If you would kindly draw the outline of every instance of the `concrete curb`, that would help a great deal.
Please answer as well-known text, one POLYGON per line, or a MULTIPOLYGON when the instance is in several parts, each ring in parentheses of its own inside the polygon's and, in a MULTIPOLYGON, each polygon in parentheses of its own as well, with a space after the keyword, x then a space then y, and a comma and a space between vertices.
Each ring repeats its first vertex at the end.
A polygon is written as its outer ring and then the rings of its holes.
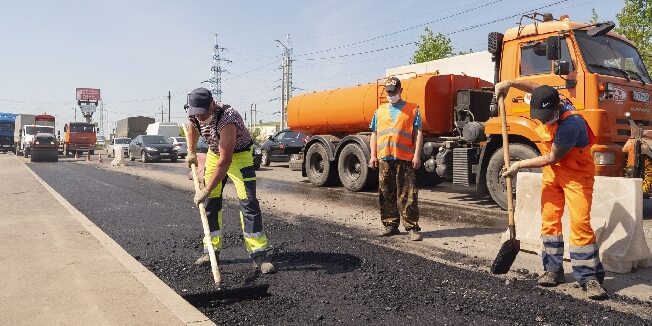
POLYGON ((188 325, 216 325, 198 310, 179 295, 134 258, 83 214, 51 187, 23 162, 20 158, 15 157, 39 183, 64 207, 68 210, 73 217, 92 235, 97 239, 99 243, 129 271, 131 275, 135 278, 166 307, 177 317, 184 323, 188 325))

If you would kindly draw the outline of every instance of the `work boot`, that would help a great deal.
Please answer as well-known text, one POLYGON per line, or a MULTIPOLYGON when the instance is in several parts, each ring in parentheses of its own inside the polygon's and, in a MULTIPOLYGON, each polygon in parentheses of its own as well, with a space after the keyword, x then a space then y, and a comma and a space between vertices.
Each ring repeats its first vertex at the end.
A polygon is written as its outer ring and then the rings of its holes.
POLYGON ((559 284, 561 284, 565 282, 565 277, 563 269, 561 269, 557 272, 553 272, 547 271, 539 278, 538 283, 540 286, 547 287, 553 287, 559 284))
POLYGON ((274 265, 268 260, 267 256, 257 256, 253 258, 253 260, 256 266, 256 268, 260 269, 261 273, 266 274, 272 274, 276 272, 276 269, 274 265))
POLYGON ((386 228, 378 235, 381 237, 387 237, 395 235, 397 235, 400 233, 398 227, 389 225, 384 227, 386 228))
POLYGON ((412 241, 422 241, 423 237, 422 236, 418 231, 413 229, 413 230, 408 231, 409 239, 412 241))
POLYGON ((598 281, 593 279, 589 279, 591 280, 586 281, 583 287, 584 291, 586 291, 588 295, 589 298, 595 300, 604 300, 608 298, 608 294, 598 281))
MULTIPOLYGON (((200 266, 206 265, 210 265, 210 257, 208 253, 206 253, 199 257, 194 263, 195 265, 200 266)), ((220 263, 219 254, 220 253, 216 251, 215 256, 216 254, 216 260, 218 266, 220 263)))

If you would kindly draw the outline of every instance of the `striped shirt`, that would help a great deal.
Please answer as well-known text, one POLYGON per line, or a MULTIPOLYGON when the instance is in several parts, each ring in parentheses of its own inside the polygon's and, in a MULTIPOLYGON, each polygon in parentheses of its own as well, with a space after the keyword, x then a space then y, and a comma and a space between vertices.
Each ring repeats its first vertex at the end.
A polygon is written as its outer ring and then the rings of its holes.
POLYGON ((196 129, 200 131, 201 136, 203 136, 210 149, 215 153, 219 155, 219 148, 220 132, 225 125, 232 124, 236 126, 236 141, 234 149, 234 152, 241 152, 247 150, 253 145, 253 141, 248 131, 245 126, 242 118, 238 111, 226 104, 218 104, 218 108, 213 114, 213 119, 208 125, 202 126, 195 116, 189 116, 189 120, 196 129))

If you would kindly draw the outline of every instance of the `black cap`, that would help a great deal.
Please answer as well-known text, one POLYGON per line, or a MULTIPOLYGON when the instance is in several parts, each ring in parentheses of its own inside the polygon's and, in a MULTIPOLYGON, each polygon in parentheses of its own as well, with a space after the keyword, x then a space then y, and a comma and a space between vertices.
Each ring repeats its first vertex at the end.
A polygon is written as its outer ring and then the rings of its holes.
POLYGON ((391 77, 387 79, 385 83, 385 90, 388 92, 394 92, 401 89, 401 84, 400 80, 396 77, 391 77))
POLYGON ((188 97, 188 114, 190 115, 205 114, 209 111, 211 102, 213 101, 212 93, 208 89, 204 88, 197 88, 190 93, 188 97))
POLYGON ((550 86, 545 85, 537 87, 533 90, 530 102, 530 114, 531 118, 540 120, 541 122, 545 123, 551 120, 560 101, 560 97, 558 91, 550 86))

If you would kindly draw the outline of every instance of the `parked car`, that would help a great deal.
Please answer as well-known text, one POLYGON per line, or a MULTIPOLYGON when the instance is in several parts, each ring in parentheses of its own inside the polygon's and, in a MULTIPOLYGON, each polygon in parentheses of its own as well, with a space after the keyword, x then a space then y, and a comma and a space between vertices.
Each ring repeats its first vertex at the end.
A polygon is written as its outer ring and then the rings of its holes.
POLYGON ((306 133, 285 129, 268 138, 268 141, 262 144, 261 149, 261 163, 265 166, 269 166, 270 162, 288 162, 291 155, 300 153, 310 135, 306 133))
POLYGON ((259 170, 261 166, 262 160, 262 152, 261 147, 255 144, 253 146, 253 159, 255 170, 259 170))
POLYGON ((113 157, 115 148, 121 148, 123 153, 123 157, 128 157, 128 153, 129 145, 130 144, 132 140, 130 138, 122 137, 117 137, 119 138, 114 138, 110 140, 109 144, 107 146, 107 153, 108 157, 113 157))
POLYGON ((129 145, 128 154, 130 161, 134 161, 139 156, 144 163, 152 161, 159 161, 162 159, 170 159, 172 163, 177 161, 177 152, 166 137, 158 135, 138 135, 129 145))
POLYGON ((98 135, 96 138, 96 143, 97 147, 101 148, 101 147, 105 146, 105 136, 98 135))
POLYGON ((177 151, 178 156, 183 159, 186 157, 187 153, 187 142, 185 137, 170 137, 170 139, 174 147, 177 151))

